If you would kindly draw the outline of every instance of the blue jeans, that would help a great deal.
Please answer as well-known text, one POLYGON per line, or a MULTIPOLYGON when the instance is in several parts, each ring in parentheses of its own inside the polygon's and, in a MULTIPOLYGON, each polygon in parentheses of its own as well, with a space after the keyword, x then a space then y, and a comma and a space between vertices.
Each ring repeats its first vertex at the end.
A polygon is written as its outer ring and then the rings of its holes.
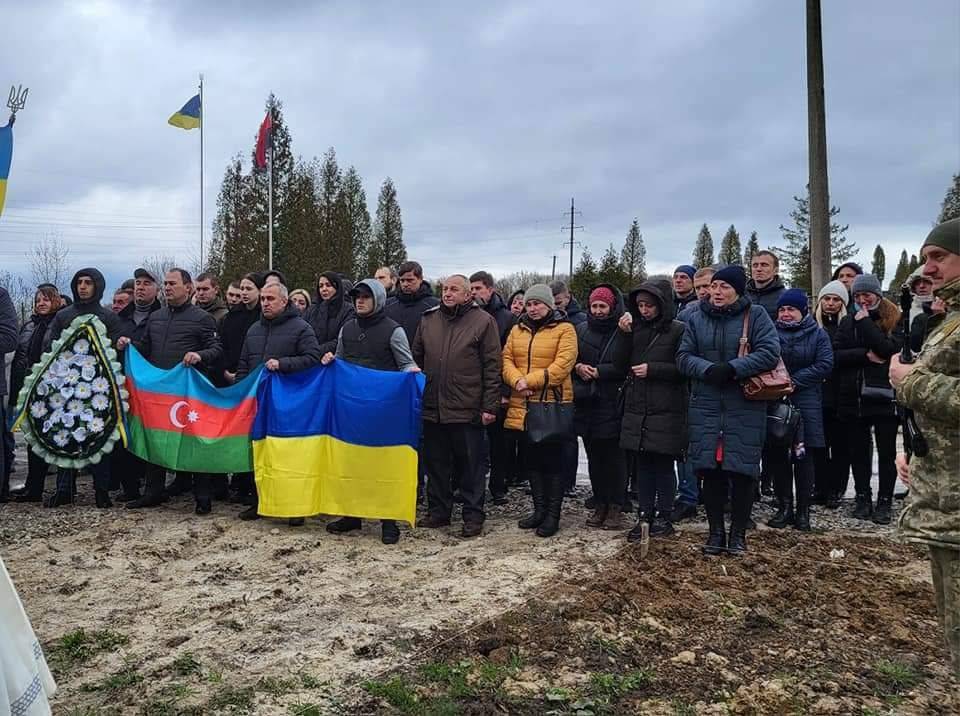
POLYGON ((688 506, 696 506, 699 501, 698 477, 694 474, 691 461, 683 462, 677 461, 677 471, 679 478, 678 496, 677 501, 688 506))

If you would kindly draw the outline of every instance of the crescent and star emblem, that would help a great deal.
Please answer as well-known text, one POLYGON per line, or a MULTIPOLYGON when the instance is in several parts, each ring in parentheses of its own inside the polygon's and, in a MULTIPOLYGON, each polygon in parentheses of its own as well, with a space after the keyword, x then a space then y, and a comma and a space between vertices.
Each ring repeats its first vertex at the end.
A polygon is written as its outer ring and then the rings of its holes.
MULTIPOLYGON (((187 427, 187 424, 181 421, 178 417, 181 408, 189 408, 189 404, 185 401, 176 401, 171 407, 169 414, 169 420, 174 427, 181 429, 187 427)), ((196 423, 199 419, 199 415, 195 410, 191 409, 187 413, 186 418, 189 423, 196 423)))

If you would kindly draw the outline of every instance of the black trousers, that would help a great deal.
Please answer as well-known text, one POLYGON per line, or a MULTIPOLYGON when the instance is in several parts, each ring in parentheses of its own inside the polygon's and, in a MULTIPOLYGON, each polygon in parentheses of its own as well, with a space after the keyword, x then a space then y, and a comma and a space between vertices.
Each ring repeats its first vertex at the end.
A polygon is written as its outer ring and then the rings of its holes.
POLYGON ((673 509, 677 485, 674 467, 676 457, 652 452, 643 451, 633 454, 637 484, 639 511, 651 516, 656 512, 665 517, 669 516, 673 509))
MULTIPOLYGON (((177 479, 189 480, 192 474, 194 498, 198 501, 211 499, 212 491, 212 481, 215 477, 208 473, 194 473, 176 472, 177 479)), ((148 464, 145 471, 145 493, 150 496, 158 496, 164 493, 166 478, 166 468, 154 465, 148 464)), ((216 475, 220 479, 225 479, 224 475, 216 475)))
POLYGON ((847 422, 846 429, 849 440, 855 487, 858 495, 871 495, 871 485, 873 449, 871 430, 875 439, 878 461, 879 487, 877 497, 881 499, 892 500, 896 479, 896 441, 899 424, 897 416, 883 416, 881 417, 863 417, 847 422))
POLYGON ((722 525, 723 521, 725 503, 729 494, 731 501, 731 527, 740 530, 745 529, 750 516, 756 487, 756 480, 751 476, 719 469, 701 470, 698 475, 703 478, 702 492, 709 521, 722 525))
POLYGON ((769 467, 778 499, 788 500, 791 504, 795 497, 798 507, 809 505, 813 496, 814 464, 814 456, 809 447, 804 458, 796 459, 792 456, 792 449, 785 446, 771 446, 768 455, 769 467))
POLYGON ((489 488, 492 495, 497 496, 506 495, 509 476, 510 462, 508 456, 507 436, 504 428, 505 412, 502 410, 498 412, 497 420, 486 427, 486 444, 488 453, 490 473, 489 478, 489 488))
POLYGON ((38 498, 43 495, 48 467, 48 464, 28 447, 27 454, 28 470, 24 489, 27 496, 38 498))
POLYGON ((579 461, 579 442, 576 436, 575 436, 558 444, 554 444, 554 449, 559 449, 561 459, 560 470, 560 478, 564 486, 564 490, 573 490, 576 484, 577 472, 579 461))
POLYGON ((147 467, 147 463, 118 444, 111 455, 111 466, 113 477, 117 479, 126 496, 139 496, 143 479, 147 467))
POLYGON ((826 496, 833 494, 842 497, 846 492, 849 480, 851 463, 849 421, 842 421, 833 409, 824 408, 823 417, 826 448, 817 449, 814 453, 815 475, 815 493, 826 496))
POLYGON ((608 438, 602 439, 585 437, 584 442, 588 463, 588 470, 594 496, 598 503, 622 506, 626 489, 626 460, 624 452, 619 448, 619 438, 608 438))
POLYGON ((423 430, 424 444, 424 460, 428 478, 427 483, 428 511, 436 518, 449 519, 453 508, 453 490, 454 476, 459 475, 458 485, 463 502, 462 514, 464 522, 482 522, 484 518, 485 475, 483 471, 484 457, 484 426, 472 424, 445 424, 424 422, 423 430))
POLYGON ((504 448, 504 470, 507 476, 508 485, 517 484, 526 479, 525 453, 525 441, 523 432, 504 428, 503 432, 504 448))
POLYGON ((562 464, 561 443, 532 443, 524 435, 524 462, 529 473, 539 476, 546 484, 550 484, 554 481, 563 479, 561 474, 562 464))

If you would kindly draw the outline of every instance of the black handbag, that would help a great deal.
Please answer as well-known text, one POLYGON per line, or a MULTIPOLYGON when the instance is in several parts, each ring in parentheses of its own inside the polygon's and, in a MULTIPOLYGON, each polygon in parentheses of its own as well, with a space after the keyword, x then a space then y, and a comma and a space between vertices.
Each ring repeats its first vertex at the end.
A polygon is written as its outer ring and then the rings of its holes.
POLYGON ((572 402, 562 403, 562 388, 549 386, 549 373, 544 369, 544 384, 539 401, 526 400, 526 411, 524 425, 524 430, 530 442, 536 444, 562 442, 573 436, 574 406, 572 402), (552 392, 554 401, 547 401, 548 392, 552 392))
POLYGON ((877 386, 869 385, 864 382, 861 386, 860 394, 861 400, 869 402, 883 402, 890 403, 894 402, 896 398, 894 388, 887 386, 877 386))
POLYGON ((798 428, 801 417, 800 411, 787 400, 772 401, 768 404, 767 419, 767 437, 770 444, 781 446, 790 446, 798 428))

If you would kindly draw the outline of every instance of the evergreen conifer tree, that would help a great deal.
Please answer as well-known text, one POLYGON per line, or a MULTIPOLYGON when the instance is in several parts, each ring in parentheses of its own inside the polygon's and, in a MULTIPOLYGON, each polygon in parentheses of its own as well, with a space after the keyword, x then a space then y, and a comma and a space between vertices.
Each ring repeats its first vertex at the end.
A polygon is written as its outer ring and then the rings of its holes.
POLYGON ((706 223, 704 223, 698 235, 693 254, 693 265, 697 268, 701 268, 714 264, 714 251, 712 237, 708 227, 706 223))
POLYGON ((751 266, 753 256, 760 251, 757 233, 756 231, 752 231, 744 251, 742 265, 749 270, 751 266))
POLYGON ((393 182, 389 177, 383 182, 378 199, 373 237, 367 256, 365 276, 372 276, 378 266, 397 266, 406 260, 407 256, 403 238, 403 231, 400 207, 397 198, 397 192, 393 182))
POLYGON ((724 236, 721 243, 721 247, 717 259, 718 263, 726 265, 741 265, 742 258, 740 237, 733 224, 731 224, 724 236))
POLYGON ((954 174, 951 185, 948 189, 941 206, 941 210, 937 220, 937 224, 955 218, 960 217, 960 174, 954 174))
POLYGON ((879 243, 875 248, 872 261, 871 273, 875 275, 882 285, 882 283, 885 273, 885 251, 879 243))
POLYGON ((569 283, 569 288, 572 294, 581 302, 585 303, 588 297, 589 292, 598 282, 598 268, 589 250, 585 248, 582 253, 580 260, 575 269, 574 274, 569 283))
POLYGON ((628 232, 621 254, 621 264, 624 275, 624 283, 621 288, 626 291, 642 283, 646 278, 646 250, 642 235, 639 230, 638 220, 634 219, 628 232))

